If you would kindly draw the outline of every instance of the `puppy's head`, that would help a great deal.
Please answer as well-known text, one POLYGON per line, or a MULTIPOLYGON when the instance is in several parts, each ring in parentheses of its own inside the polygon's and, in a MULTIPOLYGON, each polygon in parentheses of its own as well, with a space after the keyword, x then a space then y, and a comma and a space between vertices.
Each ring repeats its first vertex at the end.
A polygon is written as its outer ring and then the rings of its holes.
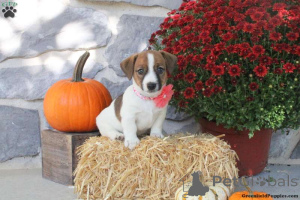
POLYGON ((176 66, 177 64, 177 60, 176 56, 166 52, 162 51, 157 51, 149 50, 133 55, 121 62, 121 68, 130 81, 133 77, 134 84, 138 86, 141 91, 148 93, 155 93, 159 92, 166 83, 167 79, 167 70, 171 74, 176 66))

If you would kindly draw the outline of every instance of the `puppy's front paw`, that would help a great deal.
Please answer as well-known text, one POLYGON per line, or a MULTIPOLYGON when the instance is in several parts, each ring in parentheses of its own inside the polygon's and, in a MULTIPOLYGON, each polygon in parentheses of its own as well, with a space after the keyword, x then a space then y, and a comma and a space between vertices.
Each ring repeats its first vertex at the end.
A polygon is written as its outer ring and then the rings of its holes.
POLYGON ((127 139, 126 137, 124 143, 125 147, 126 147, 132 150, 133 148, 134 150, 135 146, 137 146, 140 142, 140 140, 136 137, 132 137, 134 138, 129 138, 127 139))
POLYGON ((153 137, 164 138, 164 135, 161 133, 153 132, 155 133, 152 133, 149 135, 153 137))

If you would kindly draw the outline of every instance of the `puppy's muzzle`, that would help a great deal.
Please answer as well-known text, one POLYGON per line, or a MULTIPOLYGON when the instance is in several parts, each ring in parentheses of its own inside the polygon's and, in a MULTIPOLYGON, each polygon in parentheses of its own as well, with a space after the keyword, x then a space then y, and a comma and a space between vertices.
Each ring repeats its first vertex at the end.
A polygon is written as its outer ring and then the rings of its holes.
POLYGON ((149 91, 154 91, 156 88, 157 84, 152 82, 148 83, 147 82, 147 87, 149 91))

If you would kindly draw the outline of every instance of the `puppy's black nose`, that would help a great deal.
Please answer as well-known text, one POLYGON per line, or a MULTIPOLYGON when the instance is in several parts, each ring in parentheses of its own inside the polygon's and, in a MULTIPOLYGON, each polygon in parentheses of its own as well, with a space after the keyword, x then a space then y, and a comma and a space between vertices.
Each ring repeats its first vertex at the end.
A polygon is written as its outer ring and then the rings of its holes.
POLYGON ((149 89, 150 91, 155 89, 156 87, 156 83, 153 83, 151 82, 147 84, 148 91, 149 89))

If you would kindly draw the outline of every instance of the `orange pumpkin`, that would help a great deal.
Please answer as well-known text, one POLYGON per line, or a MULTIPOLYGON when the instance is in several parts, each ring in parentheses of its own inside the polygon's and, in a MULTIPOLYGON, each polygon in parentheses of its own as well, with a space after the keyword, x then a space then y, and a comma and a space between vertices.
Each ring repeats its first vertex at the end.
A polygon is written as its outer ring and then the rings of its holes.
POLYGON ((242 191, 234 193, 229 199, 230 200, 238 200, 242 199, 255 200, 273 200, 273 198, 266 193, 262 192, 252 191, 249 186, 248 186, 244 177, 242 177, 242 180, 243 184, 247 190, 246 191, 242 191), (253 197, 248 197, 247 195, 251 196, 253 197))
POLYGON ((86 78, 82 79, 82 73, 85 63, 89 56, 89 52, 85 52, 78 60, 73 74, 73 78, 61 80, 55 83, 47 92, 44 99, 44 114, 49 124, 54 128, 60 131, 67 132, 89 132, 97 130, 96 122, 96 118, 103 109, 110 105, 112 99, 110 93, 102 84, 95 80, 86 78))

